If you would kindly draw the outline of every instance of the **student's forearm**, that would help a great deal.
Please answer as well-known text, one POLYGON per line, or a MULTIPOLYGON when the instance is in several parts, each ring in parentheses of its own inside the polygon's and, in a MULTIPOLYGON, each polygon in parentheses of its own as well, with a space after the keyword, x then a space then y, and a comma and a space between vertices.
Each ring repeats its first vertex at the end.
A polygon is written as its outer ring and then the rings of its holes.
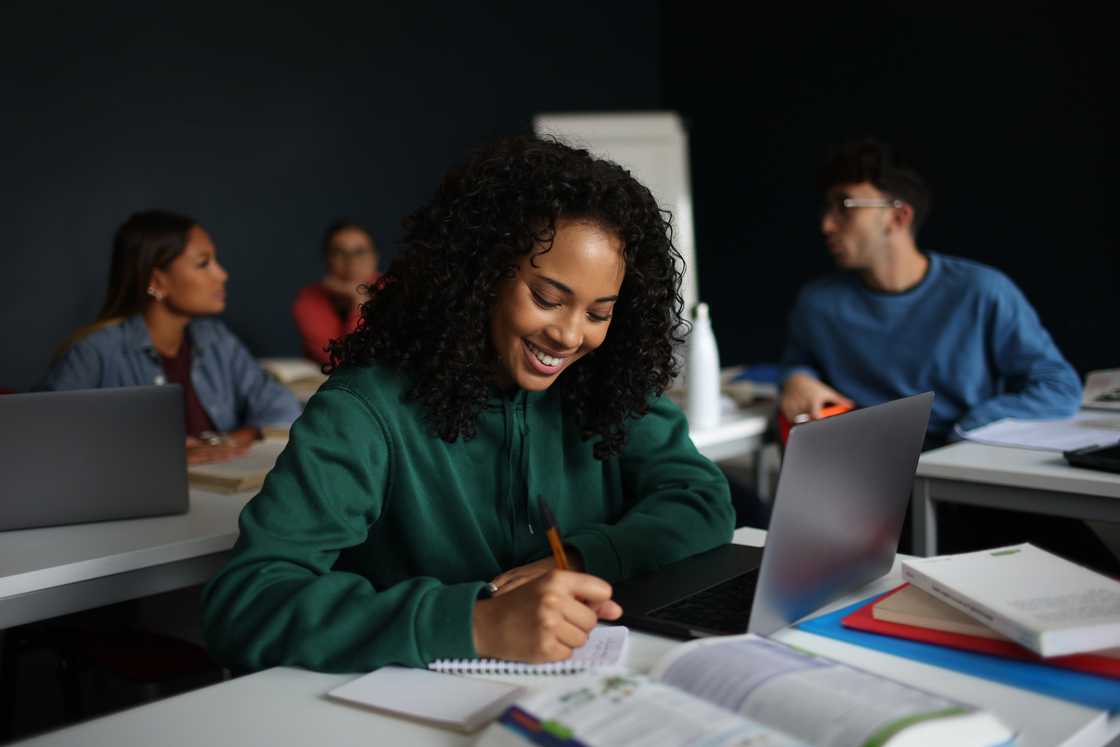
POLYGON ((341 572, 313 575, 295 565, 282 562, 245 563, 235 570, 227 571, 206 589, 203 624, 206 640, 216 658, 235 669, 251 671, 279 665, 299 666, 319 671, 366 671, 388 664, 421 667, 438 658, 474 658, 471 617, 482 583, 444 585, 430 578, 413 578, 379 592, 366 579, 355 574, 341 572))
POLYGON ((971 430, 1003 418, 1013 417, 1027 419, 1041 419, 1069 417, 1076 413, 1080 405, 1081 397, 1080 386, 1072 387, 1068 381, 1034 381, 1022 391, 1000 395, 980 403, 968 411, 955 425, 957 431, 971 430))
POLYGON ((667 489, 651 494, 631 508, 615 523, 584 527, 564 538, 566 543, 577 549, 582 557, 586 572, 613 582, 640 574, 730 541, 734 526, 734 514, 726 481, 721 477, 699 487, 667 489))

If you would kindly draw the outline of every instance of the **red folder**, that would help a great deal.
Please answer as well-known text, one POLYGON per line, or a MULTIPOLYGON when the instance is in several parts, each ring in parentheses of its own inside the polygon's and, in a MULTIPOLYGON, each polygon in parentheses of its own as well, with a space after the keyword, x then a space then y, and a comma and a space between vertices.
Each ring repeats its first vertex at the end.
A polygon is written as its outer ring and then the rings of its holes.
POLYGON ((886 621, 874 618, 871 607, 880 600, 905 588, 909 584, 904 584, 861 608, 841 620, 844 626, 858 630, 996 656, 1023 660, 1120 679, 1120 659, 1093 654, 1080 654, 1048 658, 1043 658, 1016 643, 886 621))

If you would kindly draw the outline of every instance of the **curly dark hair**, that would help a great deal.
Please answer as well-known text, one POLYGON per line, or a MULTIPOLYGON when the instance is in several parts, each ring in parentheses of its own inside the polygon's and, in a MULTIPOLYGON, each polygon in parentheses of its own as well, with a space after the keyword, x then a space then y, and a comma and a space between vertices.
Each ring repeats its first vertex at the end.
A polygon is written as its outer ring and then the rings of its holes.
POLYGON ((478 149, 464 165, 447 173, 432 200, 403 221, 405 248, 376 286, 362 309, 362 321, 356 331, 330 344, 330 371, 345 364, 368 365, 375 361, 407 372, 413 383, 405 396, 422 404, 432 433, 448 442, 475 436, 478 415, 486 406, 498 365, 490 334, 491 313, 502 282, 513 275, 520 260, 529 253, 549 251, 559 220, 588 220, 622 239, 626 272, 604 344, 575 363, 552 385, 562 396, 565 416, 574 419, 584 439, 599 437, 592 450, 600 461, 621 452, 626 442, 625 420, 646 414, 652 397, 665 391, 679 368, 673 349, 687 331, 680 292, 682 259, 672 243, 669 215, 660 210, 651 192, 620 166, 552 139, 514 136, 478 149))

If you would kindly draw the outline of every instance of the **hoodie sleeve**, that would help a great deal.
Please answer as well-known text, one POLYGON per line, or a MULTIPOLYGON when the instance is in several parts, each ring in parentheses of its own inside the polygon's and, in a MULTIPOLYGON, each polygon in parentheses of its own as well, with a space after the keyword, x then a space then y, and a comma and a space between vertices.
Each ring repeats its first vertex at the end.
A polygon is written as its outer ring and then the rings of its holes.
POLYGON ((1002 390, 998 395, 973 406, 954 426, 957 432, 970 430, 1005 417, 1036 419, 1072 417, 1081 406, 1082 386, 1077 373, 1062 355, 1034 309, 1023 294, 1010 279, 998 274, 993 281, 988 349, 991 366, 1002 390))
POLYGON ((580 551, 587 572, 611 581, 629 578, 730 541, 734 527, 734 515, 727 480, 717 467, 697 451, 691 440, 683 411, 662 395, 652 403, 650 411, 630 428, 628 444, 619 460, 629 505, 616 523, 586 527, 565 538, 565 542, 580 551))
POLYGON ((366 671, 387 664, 423 667, 436 658, 474 658, 471 620, 475 601, 484 585, 480 583, 446 585, 431 577, 415 577, 386 588, 377 588, 363 575, 333 569, 341 551, 364 544, 368 538, 367 530, 380 516, 391 475, 391 445, 382 422, 364 400, 343 387, 326 387, 314 396, 292 430, 290 440, 259 494, 246 505, 239 519, 240 535, 229 561, 203 591, 203 629, 209 648, 218 659, 239 672, 286 664, 322 671, 366 671))

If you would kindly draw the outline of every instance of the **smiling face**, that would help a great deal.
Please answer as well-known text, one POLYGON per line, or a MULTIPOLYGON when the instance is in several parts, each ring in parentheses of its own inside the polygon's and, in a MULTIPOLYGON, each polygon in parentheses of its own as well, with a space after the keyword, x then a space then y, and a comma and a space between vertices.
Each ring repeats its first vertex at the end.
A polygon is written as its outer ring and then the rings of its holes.
POLYGON ((621 238, 591 223, 559 220, 551 249, 538 247, 523 257, 512 276, 502 283, 491 316, 491 341, 499 357, 498 383, 503 389, 518 388, 533 391, 546 390, 565 369, 601 345, 605 339, 625 271, 621 238))
POLYGON ((215 248, 208 234, 199 226, 194 226, 190 230, 185 248, 170 264, 165 270, 157 269, 153 270, 149 286, 155 294, 170 310, 185 316, 199 316, 221 313, 225 307, 225 284, 229 275, 217 262, 215 248))

